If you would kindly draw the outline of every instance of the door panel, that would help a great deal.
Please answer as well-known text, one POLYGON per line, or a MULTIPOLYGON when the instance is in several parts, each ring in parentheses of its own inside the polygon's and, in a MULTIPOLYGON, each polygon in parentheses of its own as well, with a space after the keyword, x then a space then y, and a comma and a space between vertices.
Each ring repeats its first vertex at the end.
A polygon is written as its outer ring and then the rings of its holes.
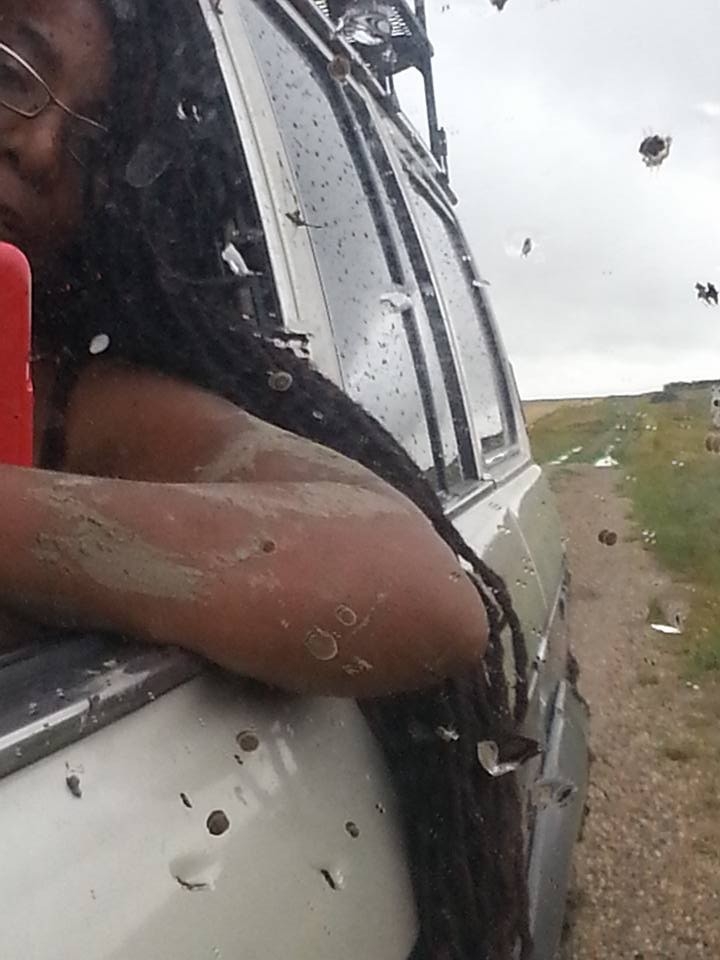
MULTIPOLYGON (((452 517, 459 530, 478 553, 504 578, 525 632, 530 662, 537 656, 542 637, 547 629, 549 612, 544 585, 538 576, 537 568, 528 547, 521 521, 524 500, 529 496, 540 475, 539 468, 529 464, 512 478, 494 488, 486 488, 484 495, 467 500, 453 511, 452 517)), ((543 518, 537 517, 536 522, 539 530, 543 518)), ((552 529, 549 522, 548 535, 552 529)))
MULTIPOLYGON (((0 878, 3 923, 0 938, 2 957, 56 960, 59 956, 112 960, 222 960, 283 960, 298 956, 298 942, 311 960, 406 960, 416 932, 413 896, 405 866, 394 796, 376 745, 355 705, 350 701, 304 699, 256 692, 250 684, 215 676, 194 680, 88 737, 0 780, 3 868, 0 878), (230 827, 216 836, 209 831, 208 817, 221 810, 230 827), (82 796, 74 796, 65 783, 70 770, 78 776, 82 796)), ((218 813, 213 821, 215 831, 224 822, 218 813)))
POLYGON ((562 582, 565 564, 564 549, 562 539, 562 529, 553 494, 549 487, 546 477, 539 467, 533 466, 534 481, 529 484, 520 500, 517 513, 517 520, 523 532, 523 536, 537 572, 537 576, 545 595, 548 607, 552 606, 562 582))

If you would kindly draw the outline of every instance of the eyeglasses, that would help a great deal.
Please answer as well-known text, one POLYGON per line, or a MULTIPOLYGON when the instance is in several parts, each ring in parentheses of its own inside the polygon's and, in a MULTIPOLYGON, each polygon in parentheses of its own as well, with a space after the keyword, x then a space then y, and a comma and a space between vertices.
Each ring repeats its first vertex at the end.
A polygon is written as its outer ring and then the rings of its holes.
POLYGON ((35 119, 51 104, 57 105, 71 120, 66 135, 66 147, 73 158, 83 167, 87 167, 95 156, 97 146, 110 131, 99 122, 74 111, 56 97, 38 72, 18 54, 4 43, 0 43, 0 104, 14 113, 28 119, 35 119))

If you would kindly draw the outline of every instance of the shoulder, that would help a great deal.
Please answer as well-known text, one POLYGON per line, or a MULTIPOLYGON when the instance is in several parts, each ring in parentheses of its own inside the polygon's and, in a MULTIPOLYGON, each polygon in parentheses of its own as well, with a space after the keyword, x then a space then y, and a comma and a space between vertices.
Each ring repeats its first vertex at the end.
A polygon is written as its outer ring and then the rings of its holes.
POLYGON ((191 479, 191 469, 231 431, 234 435, 248 428, 254 419, 234 404, 219 396, 185 381, 150 370, 135 368, 107 360, 96 360, 87 366, 79 376, 68 402, 66 414, 66 454, 64 469, 73 472, 152 480, 191 479))
POLYGON ((148 417, 155 410, 162 410, 164 414, 179 407, 186 414, 200 409, 205 415, 211 412, 217 414, 240 411, 238 407, 209 390, 205 390, 187 381, 150 369, 144 369, 108 360, 95 360, 82 371, 77 380, 71 401, 74 415, 80 414, 84 405, 100 401, 124 412, 141 411, 148 417))
POLYGON ((150 371, 131 368, 104 361, 95 363, 80 375, 68 406, 64 471, 81 474, 165 483, 229 483, 236 482, 305 483, 321 481, 362 486, 383 491, 385 496, 401 499, 400 495, 361 464, 331 449, 255 417, 225 399, 186 382, 150 371))

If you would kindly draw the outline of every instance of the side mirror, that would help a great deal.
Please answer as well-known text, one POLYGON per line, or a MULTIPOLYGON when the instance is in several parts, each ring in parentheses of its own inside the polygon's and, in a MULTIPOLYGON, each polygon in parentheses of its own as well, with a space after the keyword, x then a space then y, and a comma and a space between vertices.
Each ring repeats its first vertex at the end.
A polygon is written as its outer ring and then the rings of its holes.
POLYGON ((30 371, 31 339, 31 271, 28 261, 22 252, 10 244, 0 242, 0 463, 31 467, 33 460, 33 389, 30 371))

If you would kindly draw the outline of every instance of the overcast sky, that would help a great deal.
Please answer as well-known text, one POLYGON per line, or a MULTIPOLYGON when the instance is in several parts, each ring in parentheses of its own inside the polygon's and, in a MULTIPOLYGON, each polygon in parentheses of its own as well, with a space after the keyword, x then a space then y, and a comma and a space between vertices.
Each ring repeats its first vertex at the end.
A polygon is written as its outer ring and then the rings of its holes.
MULTIPOLYGON (((460 198, 460 216, 482 273, 491 283, 489 295, 524 397, 583 396, 654 389, 670 379, 720 378, 720 308, 709 308, 695 298, 694 284, 712 280, 720 287, 720 0, 509 0, 501 13, 486 0, 428 0, 429 32, 435 48, 435 77, 440 117, 449 138, 451 181, 460 198), (669 157, 659 169, 646 169, 637 150, 644 136, 653 132, 674 137, 669 157), (536 244, 527 259, 518 252, 526 235, 536 244)), ((417 94, 401 76, 398 91, 410 117, 417 118, 417 94)))

